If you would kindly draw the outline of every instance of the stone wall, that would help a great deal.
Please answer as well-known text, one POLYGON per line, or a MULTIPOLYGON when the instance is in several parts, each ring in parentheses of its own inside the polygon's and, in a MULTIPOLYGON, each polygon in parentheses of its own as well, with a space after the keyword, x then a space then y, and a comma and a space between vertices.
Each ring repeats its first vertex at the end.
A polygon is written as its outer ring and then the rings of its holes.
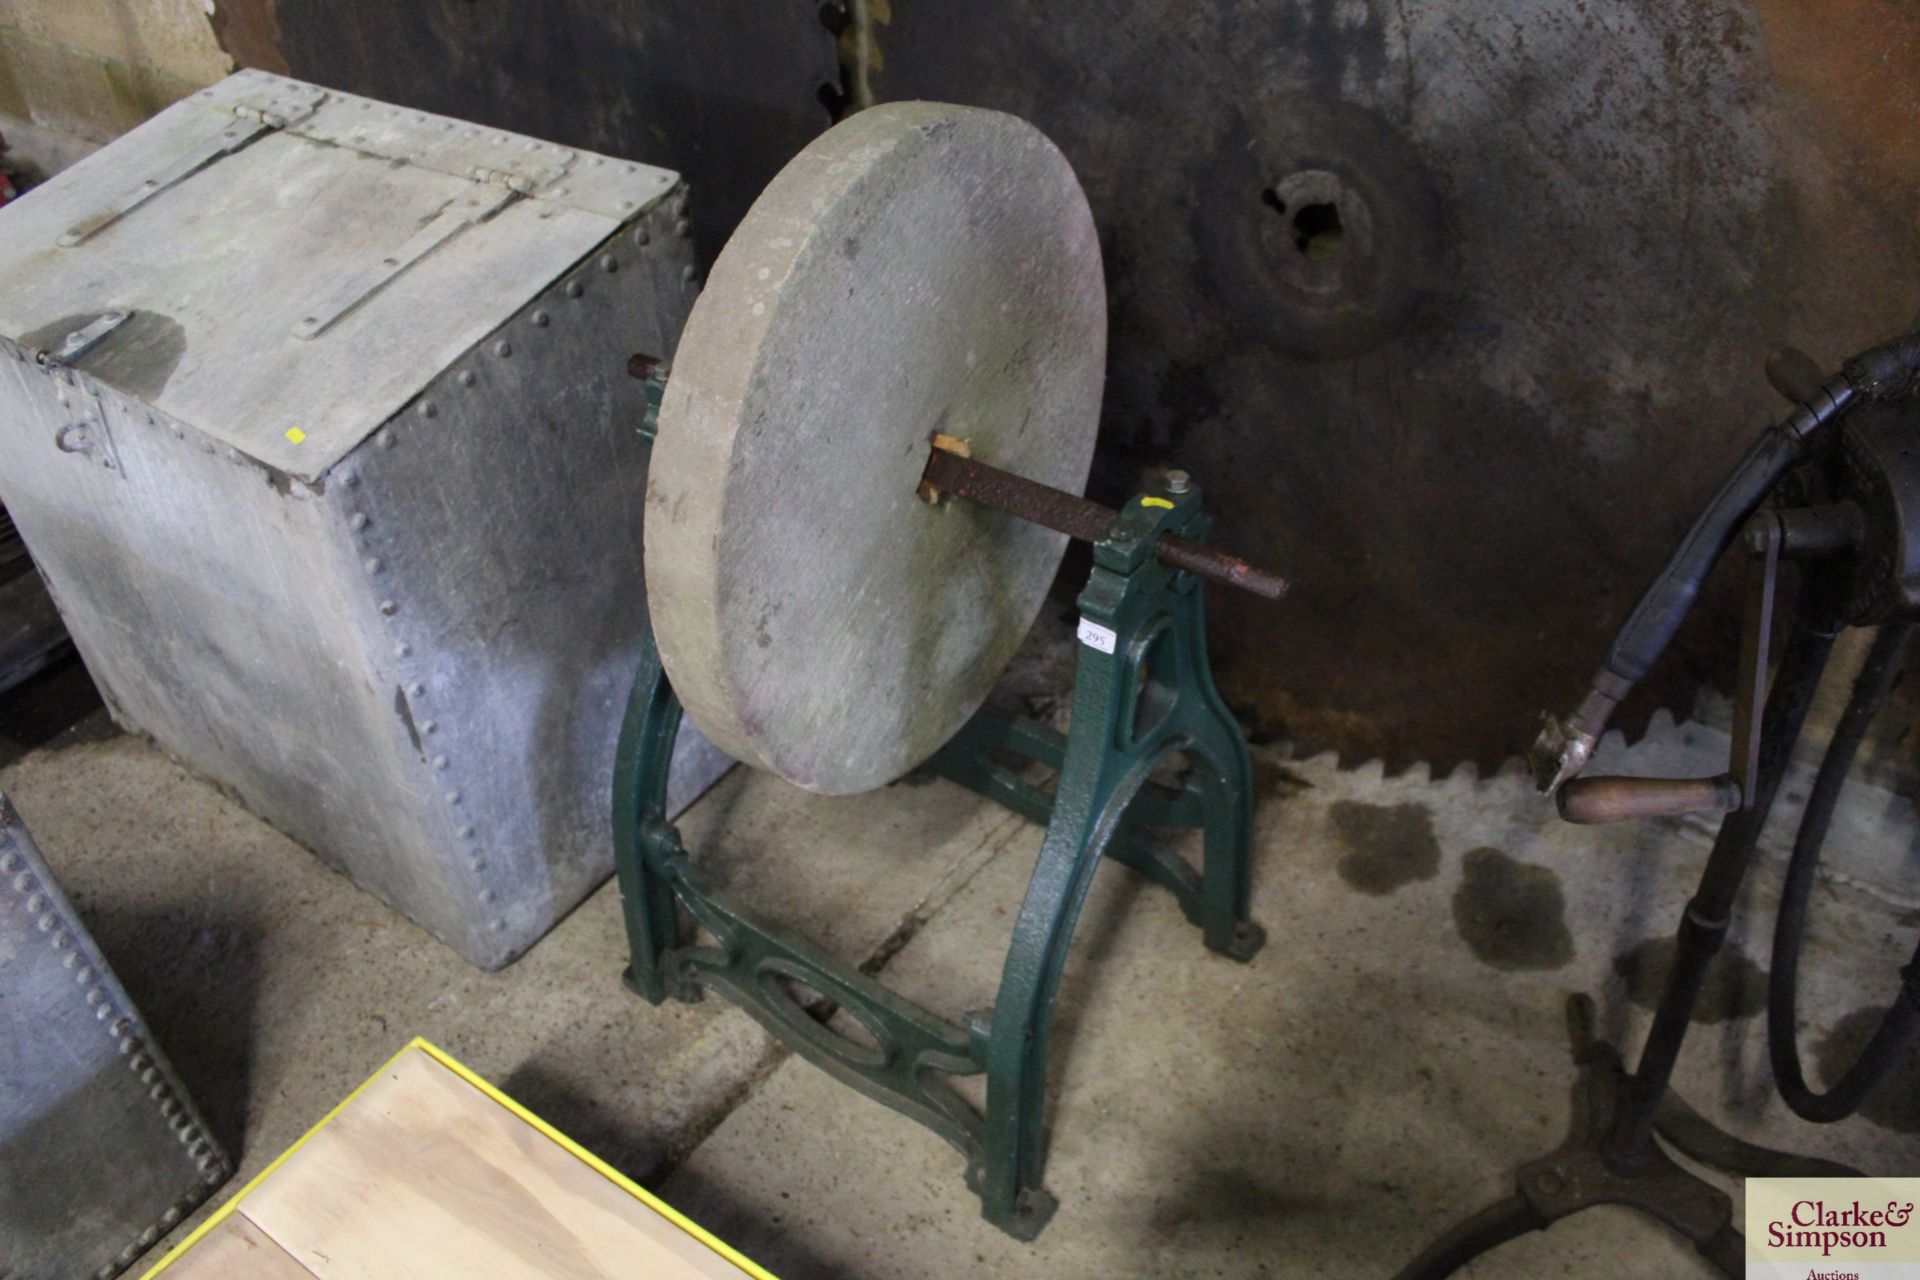
POLYGON ((209 25, 209 0, 7 0, 0 4, 0 128, 14 148, 10 162, 31 177, 50 172, 129 129, 176 100, 225 76, 232 66, 209 25))

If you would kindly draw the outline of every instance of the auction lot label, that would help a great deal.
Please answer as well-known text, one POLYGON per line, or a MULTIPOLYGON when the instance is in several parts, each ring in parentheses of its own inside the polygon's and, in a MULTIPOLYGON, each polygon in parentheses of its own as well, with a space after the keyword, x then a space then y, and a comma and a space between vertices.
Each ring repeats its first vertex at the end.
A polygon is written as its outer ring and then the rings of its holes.
POLYGON ((1746 1180, 1747 1280, 1920 1280, 1920 1217, 1914 1212, 1920 1200, 1920 1178, 1755 1178, 1746 1180))

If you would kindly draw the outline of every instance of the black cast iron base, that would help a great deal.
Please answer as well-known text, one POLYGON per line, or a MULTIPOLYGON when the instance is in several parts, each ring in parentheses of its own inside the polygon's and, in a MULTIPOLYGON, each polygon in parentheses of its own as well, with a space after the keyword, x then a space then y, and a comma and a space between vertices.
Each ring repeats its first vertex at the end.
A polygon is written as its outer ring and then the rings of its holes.
MULTIPOLYGON (((1609 1142, 1631 1102, 1633 1083, 1616 1048, 1593 1035, 1593 1001, 1583 994, 1569 1000, 1568 1025, 1577 1072, 1568 1137, 1559 1148, 1519 1168, 1515 1193, 1459 1222, 1435 1240, 1398 1274, 1398 1280, 1437 1280, 1500 1245, 1591 1208, 1615 1204, 1647 1214, 1690 1241, 1705 1258, 1730 1278, 1744 1275, 1744 1238, 1734 1225, 1732 1200, 1724 1191, 1689 1171, 1656 1142, 1640 1143, 1626 1158, 1609 1151, 1609 1142)), ((1858 1177, 1859 1172, 1833 1162, 1761 1148, 1724 1132, 1669 1091, 1658 1106, 1653 1131, 1675 1150, 1705 1165, 1739 1176, 1858 1177)))

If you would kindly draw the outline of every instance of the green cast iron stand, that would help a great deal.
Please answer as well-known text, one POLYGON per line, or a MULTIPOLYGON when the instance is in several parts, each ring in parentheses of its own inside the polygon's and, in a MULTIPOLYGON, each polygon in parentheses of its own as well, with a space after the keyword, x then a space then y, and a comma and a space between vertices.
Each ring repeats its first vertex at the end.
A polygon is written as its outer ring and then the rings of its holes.
POLYGON ((1214 686, 1206 656, 1202 582, 1158 562, 1155 543, 1166 534, 1202 539, 1208 528, 1196 491, 1131 499, 1095 546, 1094 569, 1080 599, 1080 637, 1070 733, 982 710, 925 766, 1048 828, 1016 925, 994 1008, 954 1022, 933 1013, 788 932, 750 920, 706 889, 665 810, 668 767, 682 712, 648 635, 619 741, 614 782, 616 864, 632 956, 626 983, 649 1001, 692 1000, 713 989, 743 1008, 789 1047, 845 1083, 937 1132, 967 1159, 967 1184, 981 1196, 985 1218, 1020 1240, 1035 1238, 1057 1205, 1041 1184, 1045 1158, 1044 1088, 1052 1012, 1077 919, 1102 856, 1109 856, 1172 891, 1209 949, 1244 963, 1266 940, 1249 916, 1251 769, 1246 743, 1214 686), (834 1031, 792 997, 793 982, 812 988, 859 1021, 873 1042, 865 1045, 834 1031), (1201 829, 1202 869, 1150 839, 1144 827, 1201 829), (942 1078, 987 1074, 984 1115, 942 1078), (1056 772, 1056 786, 1035 785, 1008 757, 1056 772), (1175 777, 1153 776, 1157 765, 1182 752, 1189 766, 1175 777), (710 942, 683 931, 681 909, 710 942))

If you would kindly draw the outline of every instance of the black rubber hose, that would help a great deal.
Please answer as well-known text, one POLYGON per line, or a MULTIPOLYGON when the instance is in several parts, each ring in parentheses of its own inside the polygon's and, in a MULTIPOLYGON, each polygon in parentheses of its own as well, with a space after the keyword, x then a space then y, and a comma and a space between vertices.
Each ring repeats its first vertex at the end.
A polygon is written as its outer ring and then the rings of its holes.
POLYGON ((1920 388, 1920 331, 1897 337, 1847 360, 1843 366, 1843 375, 1855 390, 1871 399, 1882 400, 1900 397, 1920 388))
POLYGON ((1898 1069, 1920 1034, 1920 948, 1904 971, 1902 989, 1859 1058, 1826 1093, 1816 1093, 1807 1085, 1799 1053, 1797 1018, 1798 970, 1806 930, 1809 900, 1822 850, 1844 782, 1866 731, 1898 678, 1912 623, 1885 624, 1878 633, 1825 755, 1806 804, 1787 871, 1773 942, 1768 1007, 1769 1054, 1779 1091, 1793 1112, 1814 1123, 1831 1123, 1852 1115, 1898 1069))
POLYGON ((1616 675, 1635 684, 1642 679, 1667 646, 1693 604, 1703 582, 1739 530, 1780 481, 1807 453, 1802 437, 1782 423, 1769 427, 1730 473, 1636 605, 1606 654, 1605 666, 1616 675))
POLYGON ((1920 388, 1920 332, 1894 338, 1846 360, 1840 375, 1830 380, 1786 418, 1768 429, 1733 469, 1639 601, 1616 636, 1604 660, 1606 668, 1621 679, 1637 684, 1665 649, 1692 606, 1705 579, 1743 525, 1788 471, 1805 458, 1813 441, 1856 396, 1888 400, 1920 388))

